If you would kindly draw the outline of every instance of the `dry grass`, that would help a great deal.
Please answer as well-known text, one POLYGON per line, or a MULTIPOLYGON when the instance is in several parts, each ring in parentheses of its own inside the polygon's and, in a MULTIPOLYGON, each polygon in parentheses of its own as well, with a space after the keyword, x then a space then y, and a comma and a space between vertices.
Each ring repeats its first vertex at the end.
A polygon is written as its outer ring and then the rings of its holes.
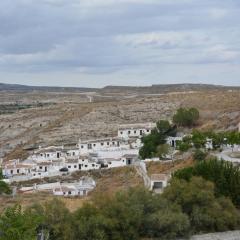
POLYGON ((188 158, 188 159, 180 161, 180 160, 178 161, 165 163, 163 162, 151 162, 147 164, 147 168, 148 172, 149 175, 153 174, 164 173, 171 173, 177 170, 187 167, 191 166, 195 163, 194 162, 192 158, 188 158))

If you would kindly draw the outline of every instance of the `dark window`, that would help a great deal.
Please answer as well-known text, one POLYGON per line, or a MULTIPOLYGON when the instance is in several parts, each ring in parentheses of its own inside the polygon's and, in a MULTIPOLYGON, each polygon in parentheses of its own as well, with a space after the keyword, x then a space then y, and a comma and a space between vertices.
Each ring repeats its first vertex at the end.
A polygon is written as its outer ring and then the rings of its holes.
POLYGON ((69 168, 71 168, 70 164, 68 167, 69 168))
POLYGON ((101 143, 102 147, 104 144, 105 143, 101 143))
POLYGON ((88 149, 92 149, 92 144, 88 144, 88 149))
POLYGON ((85 167, 88 167, 88 165, 85 165, 85 167))
POLYGON ((68 191, 68 194, 71 195, 71 191, 68 191))
POLYGON ((95 167, 95 164, 92 164, 92 167, 95 167))
POLYGON ((115 142, 112 142, 113 145, 115 145, 115 142))
POLYGON ((17 169, 17 173, 19 173, 19 169, 17 169))
POLYGON ((77 168, 77 165, 74 165, 74 168, 77 168))
POLYGON ((134 134, 136 134, 136 130, 135 129, 134 134))
POLYGON ((131 131, 128 131, 128 134, 131 134, 131 131))
POLYGON ((111 143, 107 142, 107 146, 108 145, 111 143))
POLYGON ((40 166, 39 169, 42 169, 42 166, 40 166))
POLYGON ((123 133, 124 132, 120 132, 121 136, 123 133))
POLYGON ((82 150, 84 147, 82 144, 81 146, 82 150))

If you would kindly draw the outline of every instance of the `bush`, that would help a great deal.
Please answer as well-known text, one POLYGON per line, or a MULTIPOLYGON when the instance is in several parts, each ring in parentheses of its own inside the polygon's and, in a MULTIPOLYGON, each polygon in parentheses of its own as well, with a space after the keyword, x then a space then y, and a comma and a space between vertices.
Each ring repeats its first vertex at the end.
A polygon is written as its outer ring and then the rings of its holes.
POLYGON ((222 161, 212 158, 213 159, 206 160, 199 162, 193 167, 182 169, 175 172, 174 176, 181 179, 189 180, 193 176, 200 176, 207 180, 212 181, 215 185, 215 192, 217 196, 224 196, 229 197, 236 206, 240 208, 240 171, 239 167, 234 166, 231 162, 222 161))
POLYGON ((190 109, 184 108, 180 108, 176 111, 178 112, 173 116, 173 122, 179 126, 186 127, 190 127, 195 126, 199 118, 199 111, 195 108, 188 108, 190 109))
POLYGON ((189 216, 191 226, 194 233, 204 232, 225 231, 233 229, 236 229, 240 227, 240 216, 238 211, 229 199, 222 197, 217 199, 214 194, 214 184, 199 177, 193 177, 189 182, 184 180, 174 179, 173 180, 170 185, 163 194, 164 197, 173 204, 177 204, 181 206, 183 212, 189 216))
POLYGON ((198 161, 202 161, 206 159, 207 155, 207 153, 199 149, 196 149, 193 155, 194 160, 198 161))

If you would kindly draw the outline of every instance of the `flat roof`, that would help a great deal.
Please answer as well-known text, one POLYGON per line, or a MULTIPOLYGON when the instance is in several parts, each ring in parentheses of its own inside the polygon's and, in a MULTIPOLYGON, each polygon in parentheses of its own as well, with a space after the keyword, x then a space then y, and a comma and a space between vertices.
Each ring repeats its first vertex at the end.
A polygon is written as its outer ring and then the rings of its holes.
POLYGON ((167 181, 169 177, 168 176, 167 174, 152 174, 150 178, 152 181, 167 181))

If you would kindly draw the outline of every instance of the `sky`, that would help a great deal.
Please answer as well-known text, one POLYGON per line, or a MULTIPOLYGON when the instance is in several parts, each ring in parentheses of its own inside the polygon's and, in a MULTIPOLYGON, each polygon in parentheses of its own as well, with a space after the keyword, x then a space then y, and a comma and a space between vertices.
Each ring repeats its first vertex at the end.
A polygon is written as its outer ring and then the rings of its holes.
POLYGON ((240 0, 111 0, 0 0, 0 82, 33 85, 94 87, 100 87, 108 85, 135 85, 140 86, 156 84, 191 83, 201 83, 240 86, 240 0))

